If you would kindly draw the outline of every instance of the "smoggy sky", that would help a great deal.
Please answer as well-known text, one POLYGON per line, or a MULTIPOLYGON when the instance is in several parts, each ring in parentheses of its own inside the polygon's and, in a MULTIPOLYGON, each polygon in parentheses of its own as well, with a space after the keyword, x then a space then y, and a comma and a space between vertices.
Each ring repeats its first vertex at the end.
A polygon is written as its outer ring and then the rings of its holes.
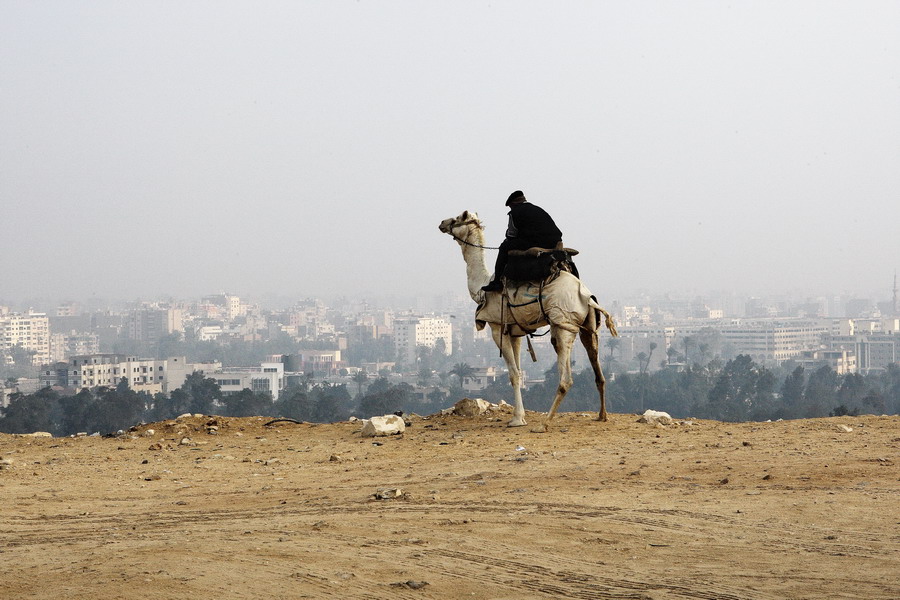
POLYGON ((302 296, 466 293, 464 267, 457 245, 436 229, 439 221, 468 209, 480 213, 490 246, 500 243, 506 224, 505 198, 516 188, 555 217, 567 245, 580 249, 581 276, 603 302, 627 290, 852 293, 888 298, 900 252, 900 2, 551 2, 289 1, 42 2, 5 0, 0 12, 0 302, 33 297, 190 297, 223 291, 249 296, 269 293, 302 296))

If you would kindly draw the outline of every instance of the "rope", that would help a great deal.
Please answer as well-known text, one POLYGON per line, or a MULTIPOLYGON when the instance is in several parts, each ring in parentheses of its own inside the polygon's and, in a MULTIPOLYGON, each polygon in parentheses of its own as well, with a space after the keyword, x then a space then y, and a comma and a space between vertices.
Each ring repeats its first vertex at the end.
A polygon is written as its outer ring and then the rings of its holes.
MULTIPOLYGON (((458 237, 453 233, 452 229, 448 232, 452 238, 461 243, 473 247, 490 250, 499 250, 499 247, 490 247, 482 245, 472 243, 468 241, 458 237)), ((483 230, 483 226, 481 225, 480 221, 476 219, 474 219, 458 224, 461 225, 467 225, 474 224, 479 230, 483 230)))
POLYGON ((450 231, 451 238, 452 237, 457 241, 466 245, 478 248, 489 250, 499 250, 499 247, 491 247, 475 244, 467 241, 458 237, 450 231))

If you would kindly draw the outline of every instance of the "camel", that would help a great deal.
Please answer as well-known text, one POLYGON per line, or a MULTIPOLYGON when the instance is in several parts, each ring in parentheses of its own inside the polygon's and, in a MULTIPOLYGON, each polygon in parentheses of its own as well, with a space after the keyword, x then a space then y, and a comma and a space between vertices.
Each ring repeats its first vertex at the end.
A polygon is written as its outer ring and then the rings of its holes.
POLYGON ((506 282, 504 291, 487 293, 480 288, 490 280, 490 273, 485 264, 483 226, 475 212, 465 211, 457 217, 446 219, 440 223, 439 230, 453 237, 460 246, 466 265, 467 279, 470 296, 479 305, 476 314, 476 326, 480 329, 487 323, 506 364, 514 397, 514 413, 507 426, 514 427, 527 425, 521 392, 521 338, 541 327, 549 325, 552 345, 557 354, 559 382, 551 409, 543 426, 535 431, 546 431, 559 406, 573 382, 570 359, 575 337, 579 337, 589 357, 600 399, 599 421, 607 421, 605 394, 605 380, 599 360, 599 331, 602 327, 601 316, 605 317, 605 325, 613 336, 618 335, 612 319, 577 277, 566 271, 560 271, 556 277, 544 282, 506 282))

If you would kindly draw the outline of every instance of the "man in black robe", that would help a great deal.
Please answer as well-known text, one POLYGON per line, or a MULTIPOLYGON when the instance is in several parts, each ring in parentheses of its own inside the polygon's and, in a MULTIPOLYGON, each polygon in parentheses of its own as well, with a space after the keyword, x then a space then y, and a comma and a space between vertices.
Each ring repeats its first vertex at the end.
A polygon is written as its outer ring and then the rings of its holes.
POLYGON ((481 289, 485 291, 501 291, 503 286, 501 281, 507 262, 509 249, 526 250, 533 247, 546 248, 550 249, 555 248, 562 238, 562 234, 549 214, 539 207, 527 201, 522 191, 516 191, 511 194, 506 202, 506 206, 510 207, 509 216, 509 222, 505 240, 501 243, 492 280, 481 289))

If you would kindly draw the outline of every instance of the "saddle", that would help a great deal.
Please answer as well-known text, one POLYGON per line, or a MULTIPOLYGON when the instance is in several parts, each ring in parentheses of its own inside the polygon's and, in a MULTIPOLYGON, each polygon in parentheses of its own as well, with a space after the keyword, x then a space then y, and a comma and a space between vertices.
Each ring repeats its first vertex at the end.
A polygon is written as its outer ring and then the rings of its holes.
POLYGON ((503 275, 508 281, 519 282, 541 281, 557 274, 561 271, 567 271, 578 277, 578 271, 571 258, 579 253, 576 249, 564 248, 561 242, 553 249, 534 247, 524 250, 509 250, 508 255, 508 261, 503 275))

